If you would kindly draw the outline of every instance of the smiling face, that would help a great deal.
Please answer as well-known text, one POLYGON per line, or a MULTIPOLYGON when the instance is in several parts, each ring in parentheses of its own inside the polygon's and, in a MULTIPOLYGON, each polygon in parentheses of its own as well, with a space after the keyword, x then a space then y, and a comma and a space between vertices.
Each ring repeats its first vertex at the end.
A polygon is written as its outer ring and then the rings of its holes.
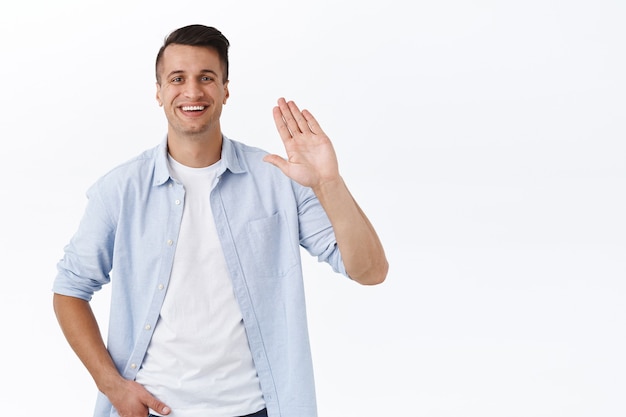
POLYGON ((163 106, 168 122, 168 140, 201 139, 221 139, 220 119, 222 108, 229 96, 228 87, 228 81, 223 80, 223 68, 218 54, 213 48, 175 44, 170 44, 164 51, 160 65, 159 78, 156 97, 159 104, 163 106))

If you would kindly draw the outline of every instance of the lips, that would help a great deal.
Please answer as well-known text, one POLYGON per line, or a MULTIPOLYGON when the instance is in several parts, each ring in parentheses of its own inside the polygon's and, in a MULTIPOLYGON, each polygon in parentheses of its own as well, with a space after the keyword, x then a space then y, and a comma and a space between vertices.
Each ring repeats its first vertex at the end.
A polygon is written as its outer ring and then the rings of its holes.
POLYGON ((187 112, 197 112, 202 111, 207 107, 203 106, 199 106, 197 105, 195 106, 181 106, 181 110, 187 112))
POLYGON ((197 118, 201 117, 205 114, 209 107, 208 105, 200 104, 187 104, 178 106, 178 108, 182 115, 189 118, 197 118))

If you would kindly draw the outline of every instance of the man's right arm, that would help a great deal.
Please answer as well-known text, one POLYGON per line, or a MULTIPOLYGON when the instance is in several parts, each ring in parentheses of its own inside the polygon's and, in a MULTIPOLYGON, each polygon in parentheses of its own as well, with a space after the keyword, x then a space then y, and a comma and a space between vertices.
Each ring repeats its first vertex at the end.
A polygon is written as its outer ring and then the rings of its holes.
POLYGON ((100 391, 105 394, 122 417, 145 417, 148 412, 148 407, 166 416, 170 411, 166 405, 155 398, 136 382, 127 380, 121 376, 107 350, 102 338, 96 319, 88 302, 79 298, 55 294, 53 300, 54 310, 61 328, 70 345, 91 375, 100 391))

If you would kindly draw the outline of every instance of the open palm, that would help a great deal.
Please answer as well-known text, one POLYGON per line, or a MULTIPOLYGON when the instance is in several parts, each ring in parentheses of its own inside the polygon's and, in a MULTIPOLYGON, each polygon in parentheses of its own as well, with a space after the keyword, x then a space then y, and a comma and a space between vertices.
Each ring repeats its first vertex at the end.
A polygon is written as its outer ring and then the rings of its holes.
POLYGON ((310 112, 306 110, 300 111, 293 101, 287 102, 282 97, 273 111, 274 120, 277 128, 286 150, 287 160, 277 155, 267 155, 264 160, 278 167, 286 175, 302 185, 314 188, 326 182, 336 180, 339 176, 337 159, 331 141, 321 128, 316 120, 310 112))

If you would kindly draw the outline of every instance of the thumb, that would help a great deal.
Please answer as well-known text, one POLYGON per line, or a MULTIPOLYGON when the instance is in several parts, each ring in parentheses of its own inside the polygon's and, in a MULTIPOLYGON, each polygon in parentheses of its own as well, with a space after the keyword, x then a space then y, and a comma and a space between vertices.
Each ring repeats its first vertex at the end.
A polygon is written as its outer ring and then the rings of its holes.
POLYGON ((288 162, 283 158, 277 155, 273 154, 267 154, 262 160, 273 165, 280 169, 280 170, 284 172, 286 171, 288 166, 288 162))
POLYGON ((168 406, 154 397, 150 395, 150 396, 145 403, 145 405, 149 407, 151 409, 161 414, 166 415, 170 414, 171 410, 168 406))

